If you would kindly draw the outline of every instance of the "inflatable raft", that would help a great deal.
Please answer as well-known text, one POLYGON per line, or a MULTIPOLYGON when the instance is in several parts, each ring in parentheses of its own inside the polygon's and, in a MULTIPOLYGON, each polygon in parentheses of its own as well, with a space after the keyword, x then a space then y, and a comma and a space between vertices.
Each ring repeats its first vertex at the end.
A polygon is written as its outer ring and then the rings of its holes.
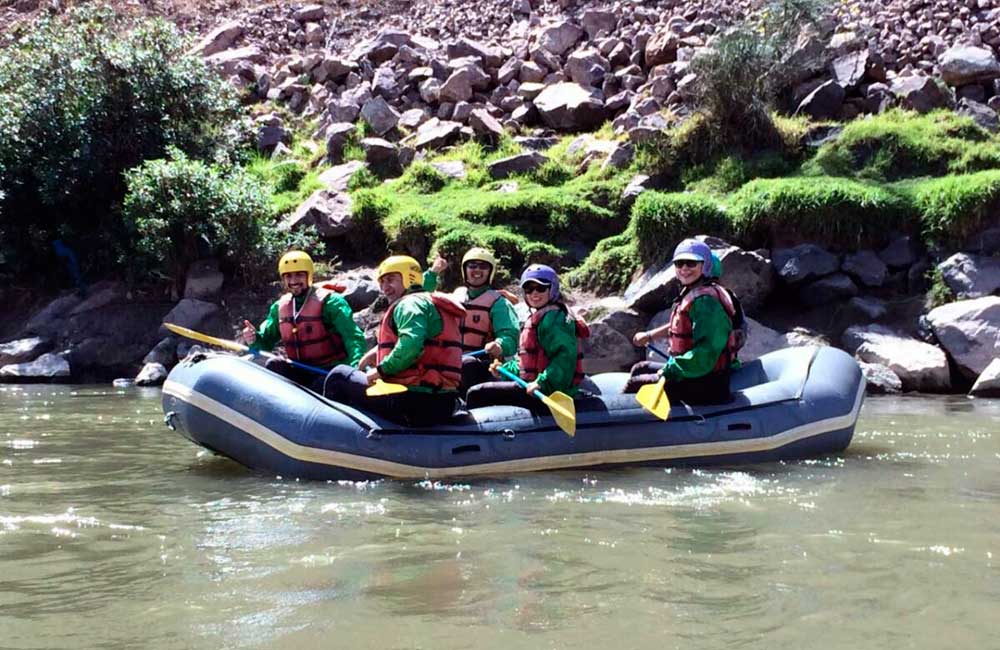
POLYGON ((800 347, 771 352, 732 373, 733 402, 704 408, 673 403, 666 422, 646 413, 632 395, 620 393, 627 376, 624 372, 592 376, 587 387, 593 396, 577 399, 577 435, 567 437, 550 416, 534 415, 523 407, 493 406, 457 413, 450 422, 426 429, 409 428, 319 396, 242 358, 230 356, 201 356, 177 364, 164 384, 162 400, 166 425, 198 444, 256 471, 286 477, 327 480, 379 478, 432 479, 504 475, 518 472, 631 465, 684 466, 724 465, 798 459, 839 452, 850 444, 866 387, 859 365, 847 353, 831 347, 800 347))

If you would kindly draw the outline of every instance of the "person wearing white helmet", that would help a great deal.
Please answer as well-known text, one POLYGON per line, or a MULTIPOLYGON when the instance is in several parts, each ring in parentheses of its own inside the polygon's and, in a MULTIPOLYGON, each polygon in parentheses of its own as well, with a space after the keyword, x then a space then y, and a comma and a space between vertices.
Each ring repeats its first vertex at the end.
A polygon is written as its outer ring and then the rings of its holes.
MULTIPOLYGON (((342 363, 357 365, 365 350, 364 334, 354 321, 351 308, 336 286, 329 284, 313 285, 315 267, 312 258, 304 251, 290 251, 280 258, 278 266, 279 276, 286 291, 270 308, 266 318, 257 329, 246 319, 239 337, 254 351, 270 351, 281 341, 288 359, 327 369, 342 363)), ((280 359, 272 359, 267 363, 268 368, 306 386, 314 384, 315 376, 280 359)))
POLYGON ((624 392, 635 392, 643 385, 655 383, 662 377, 666 378, 666 391, 671 400, 692 404, 716 404, 731 401, 729 384, 730 370, 736 359, 737 346, 732 335, 736 313, 731 294, 714 281, 715 267, 713 254, 706 244, 696 239, 685 239, 676 246, 672 259, 676 276, 683 287, 672 307, 671 316, 667 324, 649 331, 637 332, 632 341, 637 346, 644 346, 658 338, 667 338, 669 357, 664 363, 649 361, 636 363, 632 369, 624 392))
POLYGON ((324 393, 333 400, 351 404, 412 426, 425 426, 445 420, 452 415, 457 402, 462 360, 460 325, 466 310, 446 294, 425 291, 420 264, 411 256, 395 255, 384 260, 378 267, 377 280, 381 290, 390 303, 377 331, 377 345, 370 366, 364 361, 358 370, 346 365, 333 368, 327 377, 324 393), (405 386, 406 391, 368 397, 366 390, 379 381, 405 386))
MULTIPOLYGON (((470 387, 493 380, 489 368, 492 360, 516 355, 519 331, 518 319, 514 306, 519 299, 506 290, 493 288, 498 262, 490 250, 480 247, 473 247, 466 252, 462 259, 461 267, 464 284, 453 292, 452 296, 466 308, 466 315, 462 325, 463 351, 466 355, 485 350, 485 355, 463 356, 463 376, 460 392, 464 395, 470 387)), ((433 280, 436 287, 436 275, 446 268, 447 263, 439 256, 435 263, 433 280)), ((425 287, 428 287, 429 274, 425 274, 425 287)))

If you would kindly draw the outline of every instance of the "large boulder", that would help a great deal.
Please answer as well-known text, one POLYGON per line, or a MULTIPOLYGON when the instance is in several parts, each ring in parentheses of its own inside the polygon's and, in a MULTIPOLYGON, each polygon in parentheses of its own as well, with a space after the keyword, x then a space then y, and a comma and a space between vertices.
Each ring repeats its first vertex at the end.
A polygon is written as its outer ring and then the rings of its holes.
POLYGON ((938 59, 938 65, 940 73, 945 82, 952 86, 958 86, 989 81, 1000 77, 1000 62, 992 49, 987 46, 976 46, 965 44, 957 44, 941 54, 938 59))
POLYGON ((542 166, 548 159, 545 155, 534 151, 530 151, 498 160, 488 165, 488 170, 492 178, 497 180, 506 178, 512 174, 523 173, 536 169, 542 166))
POLYGON ((590 325, 591 336, 583 341, 584 357, 583 363, 584 373, 593 374, 626 370, 640 358, 640 354, 627 336, 615 329, 609 324, 598 321, 590 325))
POLYGON ((960 299, 977 298, 990 295, 1000 291, 1000 258, 956 253, 938 265, 945 283, 960 299))
POLYGON ((362 107, 360 113, 363 120, 380 136, 385 134, 395 128, 399 120, 399 113, 387 103, 383 97, 379 96, 375 96, 367 101, 362 107))
POLYGON ((78 305, 83 302, 83 298, 75 293, 58 297, 30 318, 22 331, 29 334, 50 335, 57 331, 62 320, 78 305))
MULTIPOLYGON (((173 309, 164 316, 163 322, 170 323, 198 331, 203 331, 205 325, 220 313, 220 306, 214 303, 195 299, 182 299, 173 309)), ((165 327, 161 327, 159 333, 162 337, 171 334, 165 327)))
POLYGON ((790 332, 780 332, 748 317, 746 321, 747 327, 747 340, 745 346, 739 351, 739 359, 745 363, 756 359, 767 353, 789 347, 797 347, 815 345, 827 345, 825 341, 805 332, 794 330, 790 332))
POLYGON ((761 307, 773 290, 776 282, 774 269, 770 260, 758 252, 745 250, 708 237, 706 241, 720 260, 723 268, 721 283, 735 293, 747 313, 754 313, 761 307))
POLYGON ((159 363, 146 363, 134 379, 137 386, 157 386, 163 384, 168 374, 166 367, 159 363))
POLYGON ((234 43, 244 32, 244 26, 238 21, 228 21, 211 31, 192 48, 191 53, 204 57, 210 56, 217 53, 231 48, 234 43))
POLYGON ((868 249, 845 255, 842 265, 841 270, 858 280, 863 285, 869 287, 881 287, 888 276, 888 268, 874 251, 868 249))
POLYGON ((317 190, 290 215, 284 218, 278 225, 279 230, 293 232, 311 228, 315 228, 323 238, 330 238, 342 236, 350 232, 354 225, 352 213, 352 202, 350 196, 347 192, 336 192, 325 190, 317 190))
POLYGON ((808 280, 822 277, 836 272, 840 266, 838 258, 815 244, 806 243, 789 249, 776 249, 772 251, 772 263, 779 278, 788 284, 798 284, 808 280))
POLYGON ((961 374, 969 379, 976 379, 992 361, 1000 356, 1000 297, 990 296, 969 300, 965 300, 947 304, 934 309, 927 314, 927 319, 937 339, 954 361, 961 374))
POLYGON ((554 55, 562 55, 576 44, 584 36, 584 30, 574 23, 563 20, 542 29, 538 36, 538 45, 554 55))
POLYGON ((367 166, 365 162, 355 160, 331 167, 322 173, 318 179, 325 187, 325 189, 331 192, 346 192, 350 178, 359 170, 367 166))
POLYGON ((542 120, 547 126, 558 130, 573 131, 596 127, 604 121, 606 114, 603 102, 598 91, 585 88, 579 84, 570 82, 561 82, 547 87, 533 100, 542 120))
POLYGON ((1000 358, 996 358, 984 369, 969 392, 969 394, 981 397, 1000 397, 1000 358))
POLYGON ((842 344, 849 351, 853 350, 856 357, 863 362, 885 365, 899 377, 904 391, 945 392, 951 388, 950 372, 947 358, 943 350, 935 346, 912 338, 880 325, 852 326, 845 331, 842 344))
POLYGON ((0 368, 0 381, 45 381, 60 378, 69 378, 71 374, 70 364, 62 355, 54 353, 47 353, 30 362, 6 365, 0 368))
POLYGON ((432 119, 421 126, 412 142, 412 146, 419 151, 441 149, 455 143, 462 135, 462 125, 457 122, 432 119))
POLYGON ((623 295, 627 308, 646 313, 654 313, 663 309, 679 294, 680 286, 671 263, 668 262, 645 268, 641 274, 630 283, 623 295))
POLYGON ((866 380, 867 384, 866 392, 874 394, 894 394, 902 391, 902 383, 898 375, 885 365, 860 361, 859 365, 866 380))
POLYGON ((850 277, 843 273, 835 273, 804 285, 799 290, 799 301, 806 306, 814 307, 836 302, 853 297, 858 294, 858 289, 850 277))
POLYGON ((948 97, 933 78, 921 75, 912 75, 903 77, 897 77, 892 83, 890 87, 891 92, 896 96, 902 107, 922 113, 926 113, 934 109, 946 107, 951 103, 948 97))
POLYGON ((38 337, 29 337, 0 344, 0 366, 23 363, 31 361, 37 358, 42 354, 51 350, 53 346, 52 341, 46 338, 38 337))
POLYGON ((184 297, 205 300, 214 300, 218 295, 225 279, 219 268, 218 259, 203 259, 192 263, 187 272, 185 282, 184 297))

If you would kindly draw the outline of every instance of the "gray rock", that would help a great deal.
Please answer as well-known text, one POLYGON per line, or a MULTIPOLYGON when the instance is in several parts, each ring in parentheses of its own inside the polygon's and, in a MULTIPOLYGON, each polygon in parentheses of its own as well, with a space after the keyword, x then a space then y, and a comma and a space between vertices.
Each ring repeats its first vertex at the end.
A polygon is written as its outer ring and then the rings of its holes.
POLYGON ((586 32, 589 39, 593 40, 602 32, 609 34, 614 33, 617 26, 618 20, 614 12, 608 10, 586 9, 581 16, 580 21, 583 28, 586 32))
POLYGON ((466 178, 467 174, 464 162, 459 160, 449 161, 432 162, 431 166, 444 175, 450 178, 457 179, 462 179, 466 178))
POLYGON ((890 87, 891 92, 896 96, 902 107, 922 113, 928 112, 936 108, 943 108, 949 105, 949 99, 933 79, 922 75, 914 75, 903 77, 897 77, 890 87))
POLYGON ((992 361, 1000 356, 1000 297, 992 296, 950 303, 936 308, 927 314, 927 318, 937 339, 954 361, 961 374, 969 379, 976 379, 992 361))
MULTIPOLYGON (((200 300, 187 298, 182 300, 163 318, 163 322, 170 323, 198 331, 203 331, 203 326, 220 313, 220 308, 217 304, 200 300)), ((165 327, 161 327, 159 333, 161 337, 168 336, 170 332, 165 327)))
POLYGON ((159 363, 146 363, 135 378, 135 384, 138 386, 157 386, 163 384, 168 374, 166 367, 159 363))
POLYGON ((571 54, 568 58, 564 69, 573 81, 584 86, 595 87, 600 85, 610 69, 610 63, 594 48, 583 48, 571 54))
POLYGON ((533 151, 515 155, 489 163, 488 168, 491 178, 499 180, 506 178, 513 174, 528 172, 542 166, 549 159, 543 154, 533 151))
POLYGON ((378 297, 380 292, 377 284, 371 274, 352 274, 339 278, 339 282, 346 286, 343 295, 354 313, 359 312, 373 304, 378 297))
POLYGON ((843 89, 855 89, 863 80, 869 64, 870 53, 867 49, 863 49, 843 55, 834 60, 831 64, 834 79, 843 89))
POLYGON ((300 23, 315 22, 322 20, 325 15, 325 11, 323 5, 319 4, 309 4, 295 10, 293 14, 293 18, 300 23))
POLYGON ((219 70, 226 78, 236 75, 241 67, 247 64, 266 64, 267 56, 257 45, 250 45, 245 47, 224 50, 204 58, 206 64, 219 70))
POLYGON ((294 232, 314 227, 320 235, 327 238, 339 237, 348 233, 353 228, 354 224, 352 213, 352 200, 347 192, 323 190, 317 190, 290 215, 284 218, 278 225, 278 230, 294 232))
POLYGON ((984 229, 970 235, 963 244, 962 249, 979 253, 983 255, 995 255, 1000 252, 1000 227, 993 227, 984 229))
POLYGON ((896 373, 886 366, 881 364, 873 363, 868 363, 861 361, 859 365, 867 383, 866 392, 872 394, 895 394, 902 392, 902 382, 896 373))
POLYGON ((558 56, 563 54, 575 45, 584 35, 584 31, 578 26, 568 21, 563 20, 551 25, 543 29, 538 36, 538 43, 540 47, 553 54, 558 56))
POLYGON ((621 170, 627 168, 632 162, 635 152, 634 146, 630 143, 616 142, 614 147, 608 155, 602 165, 602 169, 609 169, 621 170))
POLYGON ((853 320, 858 321, 867 321, 869 322, 879 320, 887 314, 887 308, 884 301, 870 296, 860 296, 851 298, 848 302, 848 308, 853 320))
POLYGON ((206 57, 230 49, 234 43, 244 32, 244 26, 238 21, 228 21, 213 30, 207 35, 196 45, 192 48, 191 53, 199 56, 206 57))
POLYGON ((1000 258, 956 253, 937 266, 942 275, 944 282, 959 299, 976 298, 990 295, 1000 291, 1000 258))
POLYGON ((214 259, 203 259, 192 263, 187 272, 185 281, 184 298, 191 298, 203 300, 214 300, 218 296, 224 281, 224 276, 220 270, 218 260, 214 259))
POLYGON ((29 362, 37 358, 44 353, 52 349, 53 345, 50 339, 39 337, 29 337, 0 344, 0 366, 29 362))
POLYGON ((469 68, 461 68, 450 75, 440 87, 438 93, 440 101, 452 102, 453 103, 471 100, 473 94, 472 81, 473 78, 469 68))
POLYGON ((865 286, 872 287, 879 287, 883 285, 888 275, 888 270, 885 264, 875 252, 868 249, 845 255, 841 270, 855 278, 865 286))
POLYGON ((921 246, 917 238, 909 235, 905 235, 894 238, 884 249, 878 252, 878 256, 888 267, 897 269, 909 267, 919 259, 922 252, 921 246))
POLYGON ((933 345, 919 341, 879 325, 872 325, 864 327, 853 326, 844 333, 845 350, 854 348, 854 355, 863 362, 881 364, 892 370, 901 380, 903 391, 944 392, 950 388, 950 373, 947 358, 943 350, 933 345))
POLYGON ((146 355, 142 360, 143 364, 157 363, 167 367, 172 367, 177 359, 176 352, 178 343, 178 339, 173 336, 169 336, 160 340, 146 355))
POLYGON ((399 114, 388 104, 384 98, 379 95, 368 100, 362 107, 360 111, 361 117, 379 136, 384 135, 393 129, 397 124, 399 120, 399 114))
POLYGON ((421 108, 414 108, 401 113, 398 125, 410 130, 415 129, 425 122, 428 118, 426 111, 421 108))
POLYGON ((833 273, 801 287, 799 291, 799 299, 802 304, 814 307, 840 301, 857 295, 858 289, 850 277, 842 273, 833 273))
POLYGON ((991 397, 995 398, 1000 397, 1000 357, 992 361, 982 372, 969 392, 969 394, 979 397, 991 397))
POLYGON ((772 263, 780 279, 789 284, 795 284, 834 273, 838 270, 840 265, 838 258, 815 244, 804 244, 788 249, 775 249, 772 253, 772 263))
POLYGON ((318 179, 325 187, 325 189, 331 192, 346 192, 348 188, 348 183, 351 177, 360 169, 367 167, 366 163, 362 161, 350 161, 339 165, 333 166, 322 173, 318 179))
POLYGON ((1000 128, 1000 118, 996 110, 985 104, 964 97, 959 103, 957 110, 958 114, 970 117, 981 127, 991 132, 996 133, 1000 128))
POLYGON ((89 294, 85 300, 74 307, 69 313, 70 317, 90 311, 97 310, 121 301, 125 298, 126 290, 124 283, 118 282, 105 281, 92 286, 89 294))
POLYGON ((398 175, 402 170, 399 158, 399 151, 397 146, 392 143, 380 138, 363 138, 360 144, 366 154, 366 161, 370 167, 382 176, 398 175))
POLYGON ((822 84, 804 98, 796 110, 796 115, 807 115, 816 120, 827 120, 836 117, 840 110, 846 94, 845 90, 836 82, 831 80, 822 84))
POLYGON ((665 263, 646 268, 626 289, 623 296, 627 308, 646 313, 653 313, 661 310, 677 296, 680 290, 680 283, 677 281, 672 263, 665 263))
POLYGON ((69 315, 72 310, 82 302, 82 298, 75 294, 70 294, 55 299, 40 311, 30 318, 23 331, 27 333, 42 334, 42 335, 55 333, 61 320, 69 315))
POLYGON ((55 378, 67 378, 71 376, 71 370, 69 362, 62 356, 56 353, 47 353, 30 362, 6 365, 0 368, 0 381, 16 379, 17 380, 47 380, 55 378))
POLYGON ((625 335, 605 323, 595 322, 590 325, 590 337, 583 341, 584 355, 583 365, 585 374, 593 374, 626 370, 640 358, 640 354, 625 335))
POLYGON ((338 122, 329 125, 326 130, 326 154, 327 160, 334 164, 339 164, 343 162, 343 153, 345 147, 357 130, 354 124, 346 122, 338 122))
POLYGON ((589 91, 579 84, 566 82, 554 84, 545 88, 533 101, 543 122, 551 128, 570 131, 596 127, 605 119, 605 108, 596 91, 589 91))
POLYGON ((722 263, 723 270, 720 282, 735 293, 740 300, 745 312, 753 315, 759 310, 774 289, 776 282, 776 277, 771 261, 758 252, 746 250, 720 242, 704 239, 722 263))
POLYGON ((486 109, 475 109, 471 111, 468 122, 476 134, 492 142, 497 142, 502 138, 505 132, 500 122, 490 115, 486 109))
POLYGON ((437 150, 451 145, 461 137, 462 131, 462 126, 459 122, 445 121, 436 121, 432 120, 421 126, 412 144, 417 151, 428 150, 437 150))
POLYGON ((940 73, 945 82, 953 86, 960 86, 977 82, 990 81, 1000 77, 1000 62, 992 50, 988 47, 981 47, 964 44, 960 44, 952 47, 940 55, 938 62, 940 73))

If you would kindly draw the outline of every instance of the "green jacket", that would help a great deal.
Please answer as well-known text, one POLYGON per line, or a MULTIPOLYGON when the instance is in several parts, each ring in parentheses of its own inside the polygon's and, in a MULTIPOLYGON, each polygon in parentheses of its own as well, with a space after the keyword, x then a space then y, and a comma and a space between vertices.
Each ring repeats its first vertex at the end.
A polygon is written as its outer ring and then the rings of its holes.
MULTIPOLYGON (((343 342, 347 356, 345 362, 356 368, 366 348, 363 332, 353 320, 352 311, 346 300, 338 294, 330 293, 323 302, 321 315, 323 324, 328 331, 339 334, 343 342)), ((279 327, 279 301, 275 301, 270 307, 267 317, 258 328, 256 341, 248 347, 253 351, 270 351, 281 339, 279 327)), ((307 296, 293 297, 296 309, 301 307, 307 296)))
MULTIPOLYGON (((541 391, 547 395, 559 391, 574 397, 579 390, 572 383, 576 368, 577 358, 577 336, 575 319, 570 314, 559 310, 554 310, 545 314, 538 326, 537 333, 539 342, 549 361, 549 365, 541 371, 536 379, 541 391)), ((519 359, 516 357, 503 365, 504 369, 520 376, 519 359)))
MULTIPOLYGON (((392 318, 398 338, 398 342, 378 366, 379 373, 386 381, 391 383, 393 375, 411 367, 423 353, 425 341, 439 335, 443 329, 442 319, 438 311, 421 287, 411 287, 406 294, 393 307, 392 318)), ((432 388, 418 386, 407 386, 408 390, 416 392, 436 392, 432 388)))
POLYGON ((669 381, 699 378, 710 373, 726 346, 732 327, 732 323, 722 304, 710 296, 701 296, 692 302, 689 313, 692 323, 693 348, 686 353, 669 357, 661 373, 669 381))
MULTIPOLYGON (((500 339, 503 357, 509 357, 517 354, 519 331, 519 321, 513 305, 510 301, 503 297, 494 303, 490 310, 491 322, 496 339, 500 339)), ((428 269, 423 275, 423 286, 426 291, 435 291, 438 284, 438 274, 428 269)), ((468 298, 473 300, 492 287, 484 286, 482 287, 468 289, 468 298)))

